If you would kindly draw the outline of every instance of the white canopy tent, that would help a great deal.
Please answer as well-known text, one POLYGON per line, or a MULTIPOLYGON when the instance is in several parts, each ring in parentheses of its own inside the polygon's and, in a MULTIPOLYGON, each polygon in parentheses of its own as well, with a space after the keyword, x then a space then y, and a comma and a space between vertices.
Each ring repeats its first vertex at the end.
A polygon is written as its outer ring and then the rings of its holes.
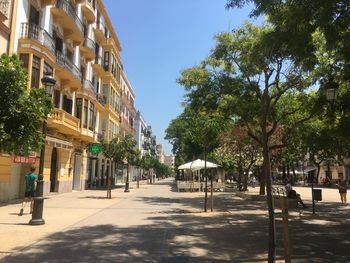
POLYGON ((220 166, 214 163, 207 161, 206 164, 205 163, 205 161, 200 159, 197 159, 197 160, 187 163, 183 164, 178 167, 178 169, 183 170, 200 170, 205 168, 205 166, 205 164, 208 169, 209 168, 215 168, 220 167, 220 166))

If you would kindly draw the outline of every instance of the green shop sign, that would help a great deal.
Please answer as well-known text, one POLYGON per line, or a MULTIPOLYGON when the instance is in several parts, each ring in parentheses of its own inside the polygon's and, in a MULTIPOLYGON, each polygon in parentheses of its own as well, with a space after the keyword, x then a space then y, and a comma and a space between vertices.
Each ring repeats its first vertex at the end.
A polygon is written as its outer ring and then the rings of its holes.
POLYGON ((102 150, 102 148, 100 144, 94 143, 92 144, 90 144, 88 148, 89 152, 93 155, 98 155, 102 150))

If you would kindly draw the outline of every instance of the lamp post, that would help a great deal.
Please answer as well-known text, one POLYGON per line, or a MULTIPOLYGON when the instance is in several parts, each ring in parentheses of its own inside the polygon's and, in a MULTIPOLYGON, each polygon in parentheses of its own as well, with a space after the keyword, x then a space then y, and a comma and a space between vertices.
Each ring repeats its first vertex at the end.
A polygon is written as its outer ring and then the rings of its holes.
MULTIPOLYGON (((43 145, 42 144, 40 155, 39 172, 36 192, 36 196, 34 199, 34 204, 33 209, 32 218, 29 222, 30 225, 41 225, 45 224, 43 217, 43 206, 44 202, 43 193, 43 175, 44 165, 45 149, 45 140, 43 145)), ((57 81, 51 76, 44 76, 41 80, 46 92, 46 95, 50 98, 52 98, 53 88, 57 81)), ((43 122, 42 133, 45 139, 47 130, 47 115, 43 122)))
POLYGON ((326 97, 329 102, 333 103, 336 99, 337 93, 338 93, 339 85, 338 83, 334 82, 334 79, 331 75, 328 80, 323 86, 326 92, 326 97))

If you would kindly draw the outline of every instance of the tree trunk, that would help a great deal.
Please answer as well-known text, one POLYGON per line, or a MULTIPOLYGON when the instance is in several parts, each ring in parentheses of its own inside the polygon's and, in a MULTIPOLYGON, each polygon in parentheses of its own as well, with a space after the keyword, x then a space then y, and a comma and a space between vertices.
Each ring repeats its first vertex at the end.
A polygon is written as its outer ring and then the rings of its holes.
POLYGON ((320 168, 320 163, 316 163, 317 171, 316 180, 316 184, 320 183, 319 182, 320 168))
POLYGON ((109 171, 107 173, 107 199, 111 199, 111 177, 109 171))
POLYGON ((141 168, 139 168, 139 172, 137 176, 137 188, 141 187, 140 186, 140 178, 141 172, 141 168))
POLYGON ((207 175, 206 162, 206 151, 204 154, 205 167, 204 168, 205 184, 205 193, 204 208, 204 212, 207 212, 207 207, 208 195, 207 191, 208 181, 207 175))
POLYGON ((127 163, 127 174, 126 179, 125 188, 124 192, 129 192, 129 163, 127 163))
POLYGON ((213 175, 211 172, 211 212, 213 212, 213 175))
POLYGON ((267 188, 265 188, 266 184, 266 180, 264 172, 260 169, 259 170, 259 175, 260 189, 259 194, 261 195, 265 195, 266 193, 265 189, 267 188))

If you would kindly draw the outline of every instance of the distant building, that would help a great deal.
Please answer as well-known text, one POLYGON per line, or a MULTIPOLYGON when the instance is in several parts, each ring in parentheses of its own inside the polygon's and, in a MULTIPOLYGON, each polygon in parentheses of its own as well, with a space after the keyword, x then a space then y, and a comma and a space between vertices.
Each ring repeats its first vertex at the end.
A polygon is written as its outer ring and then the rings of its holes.
POLYGON ((173 170, 174 170, 175 166, 175 156, 171 155, 164 155, 164 164, 168 166, 173 170))
POLYGON ((157 154, 157 158, 160 163, 164 163, 164 156, 163 145, 161 144, 157 144, 156 147, 157 154))

